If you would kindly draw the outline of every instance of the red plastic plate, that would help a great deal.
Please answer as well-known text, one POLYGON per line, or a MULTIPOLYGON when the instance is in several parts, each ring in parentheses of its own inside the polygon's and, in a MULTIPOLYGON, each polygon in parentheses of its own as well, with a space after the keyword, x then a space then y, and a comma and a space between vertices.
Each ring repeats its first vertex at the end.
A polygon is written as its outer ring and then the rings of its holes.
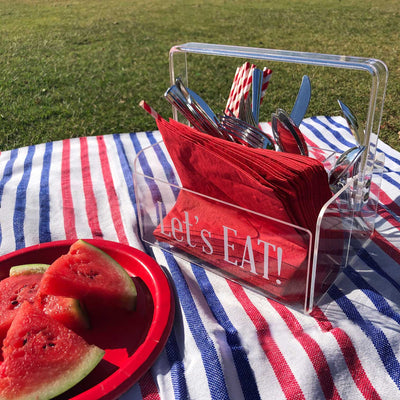
MULTIPOLYGON (((117 317, 111 321, 98 325, 85 337, 89 342, 93 342, 106 351, 103 359, 95 369, 81 382, 57 398, 78 400, 113 399, 117 398, 125 392, 145 374, 154 362, 164 347, 172 328, 175 306, 173 294, 168 280, 162 269, 151 257, 139 250, 119 243, 96 239, 83 239, 103 250, 117 261, 132 276, 137 288, 138 293, 136 310, 123 318, 117 317)), ((35 245, 0 257, 0 280, 7 276, 12 266, 29 263, 51 263, 60 256, 67 253, 74 240, 65 240, 35 245)))

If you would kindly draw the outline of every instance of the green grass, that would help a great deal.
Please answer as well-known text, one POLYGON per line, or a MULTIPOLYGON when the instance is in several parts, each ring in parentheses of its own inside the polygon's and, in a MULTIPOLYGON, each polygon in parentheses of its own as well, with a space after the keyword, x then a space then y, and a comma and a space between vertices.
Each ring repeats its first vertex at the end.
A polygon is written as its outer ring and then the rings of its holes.
MULTIPOLYGON (((26 145, 72 137, 156 129, 155 122, 137 105, 143 98, 165 117, 171 116, 171 108, 162 95, 169 85, 168 52, 173 45, 192 41, 381 58, 387 65, 390 73, 380 136, 387 143, 400 150, 400 71, 399 46, 400 7, 397 0, 365 1, 349 0, 247 1, 209 0, 204 1, 118 0, 0 0, 0 149, 5 150, 26 145)), ((309 114, 340 114, 335 98, 340 97, 362 117, 368 102, 367 83, 360 82, 358 74, 336 72, 333 77, 329 72, 292 66, 271 65, 274 73, 268 96, 262 106, 262 118, 266 119, 279 106, 290 110, 304 72, 310 74, 313 87, 313 96, 309 114)), ((201 94, 218 112, 222 112, 238 60, 195 59, 195 66, 190 72, 190 86, 201 94)))

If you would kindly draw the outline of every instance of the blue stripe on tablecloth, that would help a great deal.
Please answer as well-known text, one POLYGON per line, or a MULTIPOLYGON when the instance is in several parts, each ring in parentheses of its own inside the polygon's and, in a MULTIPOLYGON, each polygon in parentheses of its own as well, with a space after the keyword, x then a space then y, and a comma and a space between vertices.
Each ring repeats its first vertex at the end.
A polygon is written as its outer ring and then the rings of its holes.
POLYGON ((388 340, 382 330, 377 327, 370 321, 363 318, 353 303, 342 292, 336 285, 332 285, 328 291, 329 295, 335 300, 349 320, 358 325, 365 334, 372 342, 387 372, 398 388, 400 388, 400 365, 388 340))
MULTIPOLYGON (((1 207, 4 190, 4 188, 7 182, 11 179, 13 168, 14 163, 18 155, 18 151, 19 150, 15 149, 10 151, 10 157, 6 164, 3 175, 0 181, 0 209, 1 207)), ((2 243, 2 227, 0 223, 0 243, 2 243)))
POLYGON ((192 269, 194 274, 215 318, 225 331, 227 342, 230 347, 242 390, 245 399, 252 400, 260 399, 260 397, 254 374, 249 362, 246 352, 242 345, 237 329, 233 325, 225 311, 214 290, 210 282, 204 269, 196 265, 192 265, 192 269))
POLYGON ((170 371, 172 384, 174 392, 174 396, 176 400, 184 400, 188 399, 188 393, 185 375, 184 367, 181 354, 177 343, 174 328, 173 328, 165 346, 165 350, 170 366, 170 371))
MULTIPOLYGON (((155 145, 158 141, 154 136, 152 131, 148 136, 150 143, 155 146, 153 147, 158 159, 162 166, 168 182, 174 185, 179 186, 179 182, 177 181, 174 169, 169 161, 166 156, 166 155, 159 145, 155 145)), ((176 198, 179 192, 180 191, 172 186, 171 188, 176 198)))
POLYGON ((10 151, 10 157, 6 164, 2 178, 0 181, 0 208, 1 206, 1 202, 4 190, 4 188, 6 184, 11 178, 13 170, 13 166, 16 159, 18 155, 18 151, 19 150, 15 149, 10 151))
MULTIPOLYGON (((152 179, 145 179, 150 189, 153 199, 154 204, 160 199, 162 198, 160 190, 156 182, 152 179)), ((142 155, 139 160, 144 176, 154 177, 153 173, 148 160, 142 155)), ((131 132, 130 137, 132 142, 136 153, 137 154, 143 149, 140 143, 136 134, 132 133, 131 132)), ((162 202, 163 214, 165 214, 165 207, 162 202)))
MULTIPOLYGON (((397 215, 396 212, 395 212, 390 209, 390 203, 389 205, 385 205, 381 203, 380 202, 379 207, 383 209, 389 214, 390 214, 391 218, 392 218, 399 223, 400 223, 400 215, 397 215)), ((385 221, 386 223, 386 220, 385 221)))
POLYGON ((39 201, 39 242, 42 243, 51 241, 50 223, 50 206, 49 183, 50 168, 52 155, 53 146, 53 142, 48 142, 45 146, 45 152, 44 152, 42 169, 40 182, 39 201))
POLYGON ((363 292, 369 299, 380 313, 390 318, 399 324, 400 324, 400 315, 393 310, 383 295, 381 294, 366 281, 361 275, 361 274, 349 266, 347 266, 344 270, 345 275, 353 282, 355 286, 363 292))
POLYGON ((21 180, 17 186, 15 207, 14 208, 13 223, 13 227, 16 246, 16 250, 25 247, 24 224, 25 220, 26 204, 26 192, 29 181, 32 168, 32 162, 33 156, 35 152, 35 146, 29 146, 27 154, 24 163, 24 171, 21 180))
POLYGON ((138 214, 135 194, 134 189, 133 176, 133 172, 129 164, 125 148, 122 142, 120 134, 114 134, 113 137, 116 146, 117 152, 119 159, 121 168, 123 175, 128 191, 129 197, 135 210, 136 220, 138 220, 138 214))
MULTIPOLYGON (((343 150, 343 148, 337 146, 330 141, 325 137, 324 133, 319 130, 315 125, 303 121, 302 124, 311 131, 314 136, 323 142, 327 144, 333 151, 341 153, 343 150)), ((324 123, 317 117, 312 117, 311 120, 317 124, 321 125, 323 127, 334 135, 335 139, 344 146, 349 148, 354 146, 354 143, 350 142, 345 139, 341 133, 336 131, 324 123)))
POLYGON ((400 159, 398 154, 394 154, 394 155, 384 151, 378 148, 377 153, 384 154, 385 158, 385 170, 391 172, 399 172, 399 169, 395 169, 388 167, 388 162, 386 161, 389 161, 394 164, 398 167, 400 167, 400 159))
MULTIPOLYGON (((175 400, 189 400, 188 392, 183 361, 183 358, 178 345, 175 334, 176 326, 174 325, 164 348, 168 361, 169 362, 171 379, 175 400)), ((149 254, 155 259, 157 259, 154 253, 152 248, 149 248, 149 254)), ((168 253, 164 252, 165 256, 168 253)), ((171 255, 167 256, 171 258, 171 255)))
MULTIPOLYGON (((333 117, 329 116, 326 116, 326 119, 331 125, 336 127, 340 129, 344 129, 351 135, 352 135, 351 131, 348 125, 347 124, 343 124, 333 117)), ((317 118, 319 117, 314 117, 317 118)))
POLYGON ((198 348, 200 351, 208 383, 211 399, 220 400, 229 400, 229 396, 224 378, 222 367, 219 361, 218 354, 213 342, 209 336, 204 326, 189 288, 180 268, 171 254, 165 251, 164 252, 179 297, 180 303, 182 307, 190 330, 198 348))
MULTIPOLYGON (((338 152, 342 152, 342 149, 334 145, 327 140, 324 136, 314 125, 307 123, 303 121, 301 124, 303 126, 310 130, 315 138, 316 138, 327 145, 327 148, 331 149, 333 151, 338 152)), ((310 141, 314 138, 310 137, 310 141)), ((325 146, 318 146, 322 148, 325 146)))
MULTIPOLYGON (((382 179, 386 181, 395 187, 396 189, 400 189, 400 182, 392 177, 392 176, 390 175, 394 173, 383 173, 382 179)), ((399 179, 399 174, 397 174, 396 178, 399 179)))
POLYGON ((368 265, 368 267, 372 269, 381 276, 389 282, 394 287, 400 292, 400 284, 387 273, 382 269, 376 261, 366 249, 362 247, 360 247, 360 248, 357 252, 357 256, 364 262, 368 265))
MULTIPOLYGON (((315 122, 322 126, 334 134, 337 139, 344 144, 349 147, 353 147, 355 143, 350 142, 343 138, 341 134, 336 131, 332 129, 327 125, 322 122, 319 116, 314 117, 309 118, 315 122)), ((334 150, 334 145, 324 138, 323 133, 320 133, 316 127, 305 122, 304 121, 304 126, 311 130, 315 136, 322 140, 326 143, 334 150)), ((324 118, 329 122, 329 124, 336 127, 340 129, 344 129, 351 134, 351 132, 348 126, 341 123, 334 117, 328 116, 324 118)), ((385 159, 389 160, 395 164, 400 166, 400 159, 397 153, 393 154, 377 149, 377 152, 380 153, 385 154, 385 159)))

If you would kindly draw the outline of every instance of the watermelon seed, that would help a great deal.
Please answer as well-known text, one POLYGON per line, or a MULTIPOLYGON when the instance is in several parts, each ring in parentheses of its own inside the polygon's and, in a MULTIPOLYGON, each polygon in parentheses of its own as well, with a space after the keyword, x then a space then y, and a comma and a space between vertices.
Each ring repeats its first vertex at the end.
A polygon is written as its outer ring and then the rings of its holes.
POLYGON ((99 273, 95 271, 91 270, 90 271, 86 271, 78 270, 77 273, 82 276, 86 278, 93 279, 95 279, 96 276, 100 274, 99 273))

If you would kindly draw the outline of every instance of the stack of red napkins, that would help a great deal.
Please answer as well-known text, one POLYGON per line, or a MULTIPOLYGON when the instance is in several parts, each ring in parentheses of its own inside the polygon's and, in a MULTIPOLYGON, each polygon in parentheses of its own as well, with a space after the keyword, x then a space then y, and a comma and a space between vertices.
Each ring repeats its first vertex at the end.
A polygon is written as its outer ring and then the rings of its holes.
POLYGON ((322 207, 332 196, 329 186, 327 173, 319 161, 305 156, 262 149, 255 149, 207 135, 174 120, 159 119, 157 123, 165 144, 177 170, 183 187, 188 190, 181 190, 174 208, 164 217, 154 233, 155 237, 210 263, 217 271, 244 284, 253 286, 271 296, 287 301, 297 301, 303 297, 306 290, 308 268, 312 246, 311 238, 314 233, 318 215, 322 207))

